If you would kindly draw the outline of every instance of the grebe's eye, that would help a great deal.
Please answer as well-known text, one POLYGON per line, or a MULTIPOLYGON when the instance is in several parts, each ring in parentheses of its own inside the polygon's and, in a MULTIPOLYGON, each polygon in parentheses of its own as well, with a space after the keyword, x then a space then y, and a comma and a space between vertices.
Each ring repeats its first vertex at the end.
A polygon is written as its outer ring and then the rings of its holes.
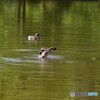
POLYGON ((46 50, 42 50, 40 51, 44 51, 46 50))

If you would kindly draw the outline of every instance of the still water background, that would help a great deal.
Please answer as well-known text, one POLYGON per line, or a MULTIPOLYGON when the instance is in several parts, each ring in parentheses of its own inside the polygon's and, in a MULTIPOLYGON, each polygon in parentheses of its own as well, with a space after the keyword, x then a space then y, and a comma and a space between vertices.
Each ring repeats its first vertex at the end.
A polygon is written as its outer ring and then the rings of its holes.
POLYGON ((67 2, 54 1, 50 0, 46 1, 18 0, 0 0, 0 100, 99 100, 100 98, 99 96, 95 97, 79 96, 81 97, 70 97, 70 91, 81 92, 96 92, 100 93, 100 2, 73 1, 67 2), (38 59, 38 52, 41 47, 55 47, 59 50, 50 53, 47 60, 42 59, 38 59), (31 41, 31 42, 27 40, 27 36, 30 35, 35 34, 36 32, 40 33, 41 37, 40 41, 31 41))

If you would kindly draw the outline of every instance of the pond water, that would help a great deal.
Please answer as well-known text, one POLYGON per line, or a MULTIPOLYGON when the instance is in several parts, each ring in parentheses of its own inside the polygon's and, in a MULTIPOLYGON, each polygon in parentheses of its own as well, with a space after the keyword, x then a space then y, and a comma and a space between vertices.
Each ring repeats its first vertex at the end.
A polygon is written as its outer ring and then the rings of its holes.
POLYGON ((67 2, 54 1, 52 0, 39 1, 26 0, 25 2, 20 0, 1 0, 0 3, 0 100, 98 100, 100 99, 99 95, 100 91, 100 2, 73 1, 67 2), (38 59, 39 51, 42 47, 55 47, 58 49, 52 52, 48 55, 47 59, 38 59), (71 97, 70 94, 71 91, 80 92, 98 92, 98 96, 79 96, 71 97), (37 32, 40 33, 40 40, 36 41, 28 41, 28 35, 33 35, 37 32))

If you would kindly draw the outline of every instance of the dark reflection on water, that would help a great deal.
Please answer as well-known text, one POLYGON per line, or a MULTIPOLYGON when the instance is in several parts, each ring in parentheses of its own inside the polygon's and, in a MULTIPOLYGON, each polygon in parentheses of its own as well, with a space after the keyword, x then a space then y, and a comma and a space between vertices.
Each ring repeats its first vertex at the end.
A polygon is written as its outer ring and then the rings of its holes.
POLYGON ((70 97, 70 91, 83 92, 88 92, 92 91, 100 93, 100 77, 99 79, 100 73, 100 34, 99 36, 100 30, 100 11, 99 2, 90 2, 72 1, 68 2, 52 0, 21 0, 15 1, 17 0, 7 0, 3 1, 1 0, 0 3, 0 100, 68 100, 72 100, 70 99, 77 100, 99 100, 99 96, 95 97, 79 96, 81 97, 70 97), (39 49, 43 47, 55 47, 59 50, 54 51, 49 54, 47 59, 42 59, 38 58, 39 49), (37 31, 41 37, 39 41, 28 41, 27 39, 28 35, 34 35, 37 31))

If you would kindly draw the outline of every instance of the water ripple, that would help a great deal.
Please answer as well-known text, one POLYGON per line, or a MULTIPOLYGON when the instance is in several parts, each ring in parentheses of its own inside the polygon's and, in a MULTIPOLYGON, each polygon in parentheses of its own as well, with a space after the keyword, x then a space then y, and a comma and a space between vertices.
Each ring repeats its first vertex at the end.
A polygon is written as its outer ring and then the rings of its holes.
POLYGON ((30 64, 35 63, 39 64, 43 62, 41 61, 49 61, 50 59, 53 60, 61 59, 62 57, 58 55, 50 55, 46 58, 48 59, 40 59, 38 58, 38 54, 33 54, 35 55, 27 56, 28 55, 21 57, 14 58, 12 57, 1 57, 1 61, 2 59, 3 63, 8 64, 12 64, 17 65, 15 64, 19 65, 24 63, 27 64, 25 63, 30 64))
POLYGON ((19 51, 23 52, 32 51, 34 50, 28 49, 15 49, 12 51, 18 51, 21 52, 19 51))

